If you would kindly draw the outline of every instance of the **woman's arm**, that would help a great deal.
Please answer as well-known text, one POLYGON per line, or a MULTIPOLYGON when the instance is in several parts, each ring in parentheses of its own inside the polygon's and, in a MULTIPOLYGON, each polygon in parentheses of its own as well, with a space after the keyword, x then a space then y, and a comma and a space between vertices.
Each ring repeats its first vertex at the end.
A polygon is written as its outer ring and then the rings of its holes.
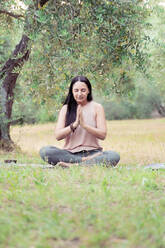
POLYGON ((96 128, 86 124, 84 122, 82 114, 82 111, 80 111, 80 125, 90 133, 96 137, 102 140, 104 140, 106 136, 107 132, 106 122, 105 117, 105 115, 103 107, 99 104, 97 104, 96 109, 96 128))
POLYGON ((65 127, 65 120, 67 109, 67 105, 64 105, 61 110, 59 114, 57 123, 55 131, 55 136, 57 140, 60 140, 65 138, 65 137, 71 133, 71 131, 70 126, 65 127))
MULTIPOLYGON (((55 131, 55 136, 57 140, 61 140, 67 137, 72 131, 70 126, 65 127, 65 121, 67 110, 67 105, 64 105, 61 110, 59 114, 59 115, 55 131)), ((78 118, 76 118, 76 120, 73 124, 73 128, 76 128, 79 124, 78 118)))

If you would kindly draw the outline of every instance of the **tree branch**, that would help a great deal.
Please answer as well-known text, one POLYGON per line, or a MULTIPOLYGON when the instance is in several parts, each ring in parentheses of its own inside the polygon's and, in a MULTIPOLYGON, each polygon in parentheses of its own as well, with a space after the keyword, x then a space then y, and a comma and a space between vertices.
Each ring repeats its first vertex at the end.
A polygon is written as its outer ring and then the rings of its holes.
POLYGON ((18 18, 25 17, 22 15, 18 15, 11 12, 9 12, 5 10, 0 10, 0 14, 4 14, 18 19, 18 18))

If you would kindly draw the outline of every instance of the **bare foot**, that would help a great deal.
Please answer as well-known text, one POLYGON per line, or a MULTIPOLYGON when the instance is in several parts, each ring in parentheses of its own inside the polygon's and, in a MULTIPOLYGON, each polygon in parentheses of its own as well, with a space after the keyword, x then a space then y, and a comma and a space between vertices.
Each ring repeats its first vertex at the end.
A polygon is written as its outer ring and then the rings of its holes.
POLYGON ((74 166, 75 165, 79 165, 74 163, 75 164, 71 163, 61 162, 63 161, 59 162, 55 165, 62 167, 63 168, 70 168, 74 166))
POLYGON ((95 154, 90 156, 84 157, 83 156, 82 161, 86 161, 94 158, 102 154, 102 152, 99 152, 95 154))

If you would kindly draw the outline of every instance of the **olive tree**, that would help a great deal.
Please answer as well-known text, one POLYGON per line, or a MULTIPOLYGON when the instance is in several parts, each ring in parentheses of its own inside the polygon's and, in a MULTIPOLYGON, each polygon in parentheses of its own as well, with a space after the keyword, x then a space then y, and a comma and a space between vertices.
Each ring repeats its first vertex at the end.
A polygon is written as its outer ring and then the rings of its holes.
POLYGON ((35 74, 35 82, 31 82, 36 90, 35 93, 41 97, 47 99, 49 95, 53 98, 58 95, 59 90, 65 91, 66 85, 71 77, 75 74, 81 73, 88 75, 95 75, 105 80, 98 80, 96 87, 107 91, 111 88, 115 88, 128 89, 125 85, 129 84, 126 71, 121 71, 118 80, 111 80, 111 86, 109 83, 109 71, 112 65, 120 65, 125 57, 132 61, 137 68, 144 69, 145 55, 143 51, 143 42, 145 39, 141 31, 145 24, 145 19, 149 13, 149 8, 146 8, 144 2, 139 0, 130 1, 114 0, 71 0, 67 1, 55 0, 24 0, 16 1, 12 1, 1 1, 0 6, 0 15, 22 20, 22 37, 13 52, 0 71, 0 149, 11 150, 15 148, 10 136, 10 126, 12 122, 12 110, 14 99, 14 90, 16 83, 24 64, 30 57, 32 45, 43 52, 37 57, 41 67, 34 64, 29 71, 30 74, 35 74), (23 10, 20 6, 18 12, 11 12, 11 8, 19 2, 27 7, 23 10), (41 73, 44 69, 45 74, 41 73), (36 70, 40 67, 40 71, 36 70), (61 79, 62 83, 59 83, 61 79))
POLYGON ((24 15, 20 14, 16 14, 2 8, 4 7, 8 8, 16 5, 15 1, 5 2, 7 1, 2 1, 0 5, 1 9, 0 14, 14 18, 24 18, 24 27, 22 35, 20 42, 16 46, 11 56, 6 62, 0 71, 0 148, 6 150, 11 150, 14 148, 14 144, 10 136, 10 127, 12 119, 11 120, 12 113, 12 109, 14 98, 14 90, 16 83, 17 79, 24 64, 24 62, 28 60, 30 54, 32 42, 30 38, 34 31, 35 32, 38 27, 38 23, 35 14, 40 6, 42 8, 47 1, 40 1, 30 1, 27 11, 24 15))

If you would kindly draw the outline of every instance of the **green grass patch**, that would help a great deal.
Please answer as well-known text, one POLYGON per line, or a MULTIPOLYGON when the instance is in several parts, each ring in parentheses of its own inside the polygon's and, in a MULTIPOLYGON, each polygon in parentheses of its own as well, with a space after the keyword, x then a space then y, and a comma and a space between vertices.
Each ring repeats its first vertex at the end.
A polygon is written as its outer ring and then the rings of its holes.
POLYGON ((4 162, 6 160, 16 160, 17 162, 17 164, 23 164, 27 165, 32 164, 45 164, 45 163, 40 157, 38 152, 37 156, 36 154, 30 154, 23 152, 19 151, 21 152, 14 152, 8 153, 10 152, 4 152, 1 154, 0 155, 0 164, 5 165, 4 162))
POLYGON ((1 225, 0 238, 0 247, 18 247, 16 248, 29 247, 45 248, 54 247, 92 247, 96 248, 103 247, 143 247, 158 248, 164 247, 165 241, 165 233, 164 229, 165 221, 165 200, 164 196, 165 186, 165 171, 161 170, 155 171, 138 168, 133 168, 130 170, 121 166, 117 168, 93 167, 89 168, 81 167, 76 167, 64 170, 60 168, 48 169, 15 166, 11 167, 4 166, 0 168, 0 221, 1 225))

